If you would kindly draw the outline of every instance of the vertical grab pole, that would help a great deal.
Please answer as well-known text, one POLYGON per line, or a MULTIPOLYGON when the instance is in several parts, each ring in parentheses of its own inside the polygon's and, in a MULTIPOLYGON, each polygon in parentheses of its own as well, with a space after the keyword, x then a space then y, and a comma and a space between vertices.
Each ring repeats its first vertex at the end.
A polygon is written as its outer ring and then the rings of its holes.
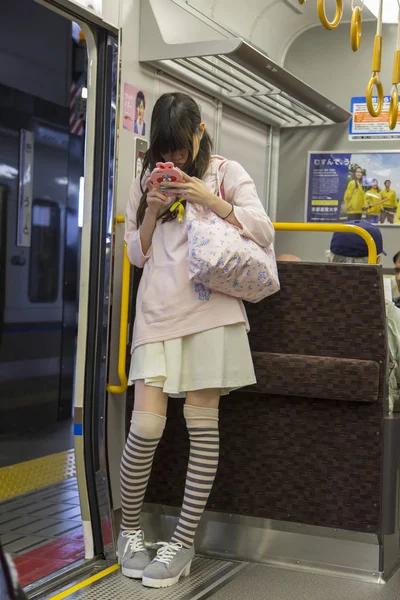
MULTIPOLYGON (((115 394, 119 394, 125 392, 128 386, 128 380, 126 372, 126 352, 128 340, 128 328, 129 306, 130 284, 131 265, 127 253, 127 247, 125 243, 124 250, 122 277, 121 302, 120 317, 120 332, 119 341, 118 364, 118 374, 120 385, 107 385, 108 392, 115 394)), ((116 223, 124 223, 126 219, 122 216, 117 216, 115 220, 116 223)))

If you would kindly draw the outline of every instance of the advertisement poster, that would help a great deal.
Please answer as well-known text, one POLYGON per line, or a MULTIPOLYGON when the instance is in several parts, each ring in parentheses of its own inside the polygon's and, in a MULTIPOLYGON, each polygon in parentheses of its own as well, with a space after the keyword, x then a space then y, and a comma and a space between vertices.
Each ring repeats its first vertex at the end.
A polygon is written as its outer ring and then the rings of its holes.
MULTIPOLYGON (((400 119, 395 129, 391 131, 388 125, 390 101, 390 96, 385 96, 383 110, 379 117, 372 117, 368 111, 365 97, 353 97, 351 100, 351 112, 352 116, 349 127, 349 139, 352 141, 369 141, 387 139, 400 139, 400 119)), ((373 102, 377 102, 376 96, 373 102)))
POLYGON ((345 153, 311 152, 308 159, 306 193, 306 205, 305 218, 306 222, 344 222, 354 220, 366 219, 370 222, 378 225, 393 226, 400 225, 400 152, 379 152, 345 153))
POLYGON ((145 114, 146 102, 144 92, 129 84, 125 83, 124 85, 123 104, 123 128, 143 137, 146 135, 146 118, 145 114))

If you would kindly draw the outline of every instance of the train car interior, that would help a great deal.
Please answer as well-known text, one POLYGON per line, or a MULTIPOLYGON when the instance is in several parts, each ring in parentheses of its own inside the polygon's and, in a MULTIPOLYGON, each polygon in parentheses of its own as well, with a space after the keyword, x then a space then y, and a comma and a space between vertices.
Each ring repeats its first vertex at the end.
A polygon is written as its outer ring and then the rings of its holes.
MULTIPOLYGON (((388 325, 388 304, 400 310, 400 129, 398 89, 400 82, 400 0, 247 0, 0 0, 0 600, 114 599, 235 600, 241 598, 284 600, 393 600, 400 595, 400 379, 388 377, 400 364, 400 327, 397 366, 392 364, 393 344, 388 325), (127 205, 133 179, 140 174, 150 142, 151 113, 160 95, 173 92, 187 93, 197 102, 216 154, 241 164, 250 176, 274 228, 280 291, 257 303, 246 303, 250 349, 258 382, 221 398, 219 418, 220 454, 217 476, 197 532, 191 573, 171 588, 152 590, 122 574, 117 550, 122 517, 120 467, 134 406, 134 386, 128 385, 137 297, 142 271, 130 263, 124 238, 127 205), (332 234, 352 232, 366 243, 368 258, 356 264, 332 264, 329 252, 332 234), (383 253, 364 229, 347 224, 355 220, 378 226, 383 238, 383 253), (349 190, 363 188, 363 205, 351 213, 354 192, 343 209, 349 190)), ((189 443, 181 398, 169 399, 165 430, 156 453, 141 515, 147 549, 151 555, 174 533, 184 495, 189 443)))

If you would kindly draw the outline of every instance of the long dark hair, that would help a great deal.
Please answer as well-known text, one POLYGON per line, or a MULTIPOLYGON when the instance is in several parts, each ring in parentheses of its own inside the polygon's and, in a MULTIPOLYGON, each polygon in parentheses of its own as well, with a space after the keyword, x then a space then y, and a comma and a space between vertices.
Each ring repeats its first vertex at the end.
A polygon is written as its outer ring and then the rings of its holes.
MULTIPOLYGON (((138 226, 142 223, 147 206, 147 190, 144 185, 150 173, 156 166, 156 162, 163 162, 162 154, 166 154, 178 150, 188 150, 188 158, 183 168, 188 175, 202 179, 207 172, 211 158, 212 144, 211 138, 207 131, 204 131, 197 156, 193 160, 193 139, 196 134, 200 134, 201 112, 196 102, 187 94, 175 92, 162 95, 157 101, 152 112, 150 136, 150 146, 144 157, 141 178, 141 184, 142 196, 137 213, 137 222, 138 226)), ((163 222, 172 220, 177 216, 169 211, 160 216, 163 222)))
POLYGON ((358 188, 362 188, 363 186, 362 178, 364 174, 364 168, 363 170, 361 166, 356 165, 352 172, 352 179, 355 181, 357 189, 358 188), (356 177, 356 173, 359 169, 360 170, 362 174, 361 181, 359 181, 356 177))

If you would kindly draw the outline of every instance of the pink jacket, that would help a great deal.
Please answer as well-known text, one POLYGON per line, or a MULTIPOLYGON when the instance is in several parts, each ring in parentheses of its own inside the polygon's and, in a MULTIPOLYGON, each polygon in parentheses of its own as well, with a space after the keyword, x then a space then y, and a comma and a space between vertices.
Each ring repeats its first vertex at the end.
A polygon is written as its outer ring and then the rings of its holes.
MULTIPOLYGON (((138 176, 132 184, 126 215, 125 234, 128 256, 132 264, 144 270, 137 295, 136 316, 133 335, 132 351, 140 345, 169 340, 214 328, 242 322, 249 326, 243 303, 238 299, 204 289, 201 285, 190 282, 188 274, 188 239, 185 218, 180 225, 176 220, 164 223, 158 221, 152 239, 152 245, 147 254, 143 254, 136 219, 136 213, 141 197, 140 179, 138 176)), ((258 243, 263 248, 274 242, 274 229, 258 197, 254 182, 241 165, 235 161, 230 161, 223 167, 225 200, 235 205, 235 214, 242 226, 242 234, 258 243)), ((204 179, 210 191, 217 192, 217 168, 223 158, 214 156, 204 179)))

